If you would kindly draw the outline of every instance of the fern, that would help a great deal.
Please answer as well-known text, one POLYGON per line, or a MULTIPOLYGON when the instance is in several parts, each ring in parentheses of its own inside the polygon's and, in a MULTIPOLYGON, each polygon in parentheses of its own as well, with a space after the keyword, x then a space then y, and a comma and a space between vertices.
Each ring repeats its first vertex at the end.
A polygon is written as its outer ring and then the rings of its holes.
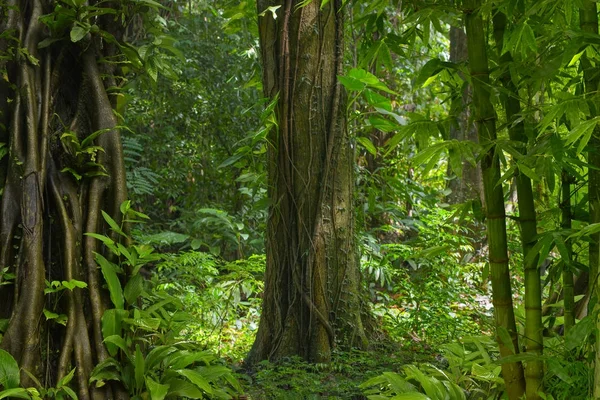
POLYGON ((130 193, 135 196, 146 195, 153 195, 156 187, 159 182, 159 175, 147 167, 140 166, 143 151, 143 147, 136 137, 123 137, 122 141, 123 145, 123 150, 126 168, 126 172, 127 186, 130 193))

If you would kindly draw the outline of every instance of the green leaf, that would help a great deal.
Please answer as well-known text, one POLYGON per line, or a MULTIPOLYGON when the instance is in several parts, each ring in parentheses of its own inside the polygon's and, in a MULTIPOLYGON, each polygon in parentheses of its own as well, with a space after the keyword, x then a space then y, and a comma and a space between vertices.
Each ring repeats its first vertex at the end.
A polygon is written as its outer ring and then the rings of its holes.
POLYGON ((377 154, 377 150, 376 148, 369 138, 363 137, 357 137, 357 142, 361 144, 368 152, 374 156, 378 155, 377 154))
POLYGON ((141 294, 143 290, 144 279, 141 275, 137 274, 131 278, 130 278, 125 287, 124 292, 124 297, 128 304, 133 305, 141 294))
POLYGON ((200 399, 204 398, 203 393, 194 385, 187 381, 173 378, 174 379, 169 379, 166 383, 170 386, 169 389, 168 396, 174 398, 183 398, 185 397, 193 399, 200 399))
POLYGON ((177 369, 177 373, 189 379, 196 386, 204 391, 209 394, 213 394, 213 389, 210 385, 208 381, 198 372, 194 370, 186 369, 178 370, 177 369))
MULTIPOLYGON (((29 394, 29 390, 22 388, 10 388, 12 389, 3 390, 0 394, 0 399, 9 398, 17 398, 26 399, 30 400, 32 398, 29 394)), ((0 367, 1 369, 1 364, 0 367)))
POLYGON ((134 363, 134 371, 136 387, 139 389, 143 388, 145 380, 144 381, 145 371, 145 360, 143 355, 139 344, 136 344, 135 358, 134 363))
POLYGON ((213 353, 209 351, 189 352, 185 351, 181 351, 178 357, 175 357, 170 364, 173 369, 183 369, 193 364, 193 363, 200 362, 207 365, 216 358, 213 353))
POLYGON ((581 57, 584 54, 585 50, 585 49, 580 52, 574 55, 570 61, 567 66, 570 67, 574 65, 581 57))
POLYGON ((16 361, 12 356, 12 355, 5 351, 0 349, 0 385, 6 389, 10 389, 17 388, 20 384, 20 374, 19 367, 16 361))
POLYGON ((575 326, 568 331, 565 338, 565 343, 566 347, 569 351, 581 346, 586 343, 587 337, 593 333, 596 328, 594 322, 596 318, 596 314, 590 314, 582 319, 582 320, 575 324, 575 326))
POLYGON ((276 6, 270 6, 260 13, 258 15, 262 17, 266 16, 267 12, 269 12, 271 13, 274 20, 278 19, 277 18, 277 14, 276 11, 282 6, 280 5, 276 6))
POLYGON ((112 250, 117 248, 114 246, 115 242, 107 236, 94 233, 84 233, 84 235, 89 236, 101 241, 102 242, 108 247, 112 250))
POLYGON ((373 88, 378 89, 391 94, 398 95, 397 93, 390 89, 373 74, 363 69, 356 68, 352 68, 347 75, 350 78, 357 80, 367 86, 373 88))
POLYGON ((146 357, 146 366, 148 370, 151 370, 162 363, 166 358, 166 357, 175 352, 180 351, 176 347, 172 346, 164 345, 166 346, 160 346, 156 347, 150 351, 146 357))
POLYGON ((113 231, 125 237, 127 237, 127 235, 122 231, 121 227, 117 224, 115 220, 110 217, 105 211, 102 211, 102 213, 103 217, 113 231))
POLYGON ((89 29, 86 29, 80 26, 75 26, 71 29, 70 33, 70 37, 72 42, 77 42, 83 39, 89 31, 89 29))
POLYGON ((69 281, 63 281, 61 282, 64 287, 72 291, 73 289, 78 288, 87 288, 87 283, 82 281, 74 280, 76 279, 72 279, 69 281))
POLYGON ((43 313, 46 318, 46 320, 49 320, 54 319, 59 317, 59 314, 52 312, 44 308, 43 313))
POLYGON ((47 47, 54 43, 62 40, 62 38, 47 38, 38 43, 38 49, 42 49, 47 47))
POLYGON ((102 273, 107 284, 109 291, 110 298, 114 305, 118 309, 124 309, 124 299, 123 292, 119 278, 118 278, 115 265, 111 263, 99 253, 94 253, 96 262, 100 265, 102 273))
POLYGON ((104 343, 108 343, 113 344, 123 351, 127 358, 131 359, 131 358, 127 344, 124 338, 118 335, 111 335, 113 336, 109 336, 104 339, 104 343))
POLYGON ((414 87, 418 88, 427 86, 431 82, 427 83, 430 79, 436 77, 442 69, 442 62, 439 58, 435 58, 430 60, 422 67, 416 80, 415 79, 414 87))
MULTIPOLYGON (((104 338, 111 336, 116 335, 120 336, 122 332, 122 321, 129 316, 129 312, 125 310, 111 309, 105 311, 102 317, 102 334, 104 338)), ((115 356, 118 350, 117 346, 111 343, 107 343, 107 348, 111 356, 115 356)))
MULTIPOLYGON (((409 393, 402 393, 395 396, 390 399, 392 400, 431 400, 430 397, 418 392, 413 392, 409 393)), ((369 399, 371 398, 369 395, 369 399)))
POLYGON ((131 208, 131 201, 129 200, 125 200, 127 201, 122 202, 120 206, 120 210, 121 214, 125 216, 131 208))
POLYGON ((57 385, 57 388, 61 388, 64 386, 68 385, 71 381, 73 379, 76 368, 73 368, 70 372, 59 381, 57 385))
POLYGON ((338 79, 341 84, 349 91, 361 91, 365 89, 366 85, 362 82, 354 78, 343 76, 338 76, 338 79))
POLYGON ((161 384, 155 381, 151 377, 147 376, 145 377, 146 385, 150 393, 151 400, 163 400, 166 396, 168 392, 170 386, 165 384, 161 384))
MULTIPOLYGON (((78 396, 77 395, 71 388, 67 386, 62 386, 61 389, 63 391, 70 397, 74 400, 78 400, 78 396)), ((59 398, 60 400, 60 397, 56 397, 59 398)))

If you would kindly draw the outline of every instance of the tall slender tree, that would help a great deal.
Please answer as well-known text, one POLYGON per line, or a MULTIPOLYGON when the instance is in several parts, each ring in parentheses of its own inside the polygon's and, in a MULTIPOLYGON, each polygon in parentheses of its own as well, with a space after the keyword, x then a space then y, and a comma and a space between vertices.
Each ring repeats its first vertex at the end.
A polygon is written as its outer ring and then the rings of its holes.
MULTIPOLYGON (((596 127, 588 143, 588 163, 590 167, 588 173, 589 224, 600 223, 600 128, 596 127)), ((600 115, 600 94, 598 93, 600 78, 597 73, 597 60, 591 60, 585 53, 580 59, 583 70, 585 94, 594 115, 600 115)), ((589 269, 590 311, 598 311, 598 279, 600 260, 600 233, 596 233, 591 236, 589 247, 589 269)), ((598 11, 596 2, 589 0, 582 0, 580 11, 580 27, 583 32, 597 35, 599 31, 598 24, 598 11)), ((596 351, 593 395, 595 399, 600 397, 600 340, 596 340, 596 351)), ((597 324, 600 333, 600 319, 597 324)))
MULTIPOLYGON (((536 242, 537 232, 537 220, 531 179, 516 167, 515 178, 518 202, 519 220, 521 231, 521 242, 523 251, 525 288, 525 335, 524 339, 526 351, 537 355, 541 355, 543 347, 542 300, 541 281, 538 269, 538 257, 530 257, 529 254, 536 242)), ((506 91, 503 101, 510 140, 520 145, 522 154, 527 155, 528 138, 525 132, 525 124, 521 114, 521 104, 518 90, 509 73, 509 65, 512 61, 512 55, 510 51, 503 52, 504 42, 507 20, 505 14, 500 11, 495 11, 493 21, 495 39, 503 72, 500 78, 501 83, 506 91)), ((528 361, 525 366, 526 392, 527 399, 540 399, 538 392, 543 390, 543 362, 539 357, 528 361)))
MULTIPOLYGON (((490 96, 490 84, 485 34, 480 0, 465 0, 464 7, 468 45, 469 67, 474 94, 473 102, 474 116, 477 126, 480 145, 489 150, 481 156, 481 166, 485 197, 487 233, 489 248, 489 262, 490 266, 495 320, 497 331, 497 339, 502 357, 509 356, 519 351, 518 339, 512 301, 512 294, 508 264, 506 225, 503 190, 499 183, 501 179, 499 157, 496 153, 496 114, 490 96), (510 335, 511 343, 506 343, 503 333, 510 335)), ((502 372, 510 399, 519 399, 525 393, 525 381, 521 362, 507 362, 502 364, 502 372)))
POLYGON ((358 294, 359 278, 353 229, 353 157, 346 128, 346 105, 344 92, 336 77, 342 73, 344 12, 341 0, 304 2, 291 0, 258 0, 259 28, 263 69, 263 83, 266 96, 277 101, 275 112, 278 128, 269 134, 268 170, 270 207, 266 243, 267 261, 262 315, 256 339, 247 359, 248 363, 294 355, 316 362, 328 361, 336 342, 364 347, 367 341, 361 318, 360 300, 358 294))

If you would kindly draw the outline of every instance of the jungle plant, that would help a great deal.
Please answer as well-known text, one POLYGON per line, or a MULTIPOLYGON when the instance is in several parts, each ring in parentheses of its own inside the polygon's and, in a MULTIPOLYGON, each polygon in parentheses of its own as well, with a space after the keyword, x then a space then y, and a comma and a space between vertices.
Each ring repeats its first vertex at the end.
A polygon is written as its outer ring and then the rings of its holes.
POLYGON ((68 386, 75 374, 75 369, 73 369, 53 388, 45 388, 35 377, 31 377, 36 387, 32 387, 24 388, 20 386, 20 369, 15 359, 6 351, 0 349, 0 390, 0 399, 7 398, 15 398, 33 400, 56 399, 62 400, 68 398, 77 400, 78 398, 75 392, 68 386))
POLYGON ((198 342, 201 347, 212 349, 235 361, 240 361, 249 349, 260 315, 260 296, 263 292, 264 256, 252 256, 247 259, 225 262, 208 253, 188 251, 177 254, 166 255, 164 260, 157 267, 157 273, 165 283, 160 284, 161 289, 178 298, 186 307, 192 318, 181 333, 184 338, 198 342))
POLYGON ((389 398, 434 400, 495 399, 505 390, 504 382, 500 375, 501 368, 496 361, 498 357, 497 344, 487 336, 480 337, 469 337, 459 342, 454 342, 442 347, 442 363, 447 364, 441 367, 430 364, 407 365, 403 367, 401 373, 386 372, 365 382, 360 385, 371 400, 376 400, 389 398))
MULTIPOLYGON (((132 244, 127 247, 105 235, 88 234, 103 243, 110 251, 110 260, 96 252, 96 260, 105 278, 113 307, 105 311, 102 318, 102 333, 109 355, 107 359, 99 363, 91 373, 90 381, 100 388, 109 381, 118 381, 133 399, 150 398, 155 399, 188 397, 193 398, 229 398, 240 386, 225 366, 215 365, 216 357, 209 351, 197 351, 198 343, 180 340, 181 332, 191 319, 180 300, 161 289, 157 279, 146 280, 139 271, 160 258, 150 246, 132 244), (126 281, 125 287, 121 286, 121 281, 126 281)), ((146 216, 132 209, 129 201, 122 204, 121 211, 126 222, 138 221, 146 216)), ((104 217, 113 232, 129 243, 129 238, 124 231, 111 217, 104 213, 104 217)))

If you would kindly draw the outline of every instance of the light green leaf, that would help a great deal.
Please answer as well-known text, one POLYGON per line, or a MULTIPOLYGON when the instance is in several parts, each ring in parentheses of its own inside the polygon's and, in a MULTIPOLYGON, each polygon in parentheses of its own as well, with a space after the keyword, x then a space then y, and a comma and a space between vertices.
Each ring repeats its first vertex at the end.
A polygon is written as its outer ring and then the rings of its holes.
POLYGON ((71 381, 73 379, 76 368, 73 368, 70 372, 59 381, 57 385, 57 388, 61 388, 64 386, 68 385, 71 381))
POLYGON ((213 394, 213 389, 210 385, 208 381, 198 372, 194 370, 186 369, 178 370, 177 369, 177 373, 189 379, 196 386, 204 391, 209 394, 213 394))
POLYGON ((125 237, 127 237, 127 235, 122 231, 121 227, 117 224, 115 220, 108 215, 105 211, 102 211, 102 213, 103 217, 113 231, 125 237))
POLYGON ((361 144, 368 152, 374 156, 378 155, 377 154, 377 150, 376 148, 369 138, 363 137, 357 137, 357 142, 361 144))
POLYGON ((94 253, 96 262, 100 265, 102 273, 107 284, 109 291, 110 298, 114 305, 118 309, 124 309, 124 299, 123 292, 120 281, 117 275, 116 266, 110 262, 99 253, 94 253))
POLYGON ((585 49, 580 52, 574 55, 570 61, 567 66, 570 67, 574 65, 574 64, 578 62, 578 61, 584 53, 585 51, 585 49))
POLYGON ((80 26, 75 26, 71 29, 70 33, 70 37, 72 42, 77 42, 83 39, 89 31, 89 29, 84 28, 80 26))
POLYGON ((163 400, 167 394, 169 389, 169 385, 159 383, 154 381, 151 377, 147 376, 145 377, 146 385, 150 393, 151 400, 163 400))
POLYGON ((130 359, 131 359, 128 348, 126 342, 124 338, 118 335, 113 335, 105 338, 103 342, 113 344, 123 351, 126 356, 130 359))
MULTIPOLYGON (((29 394, 29 390, 22 388, 12 388, 10 389, 4 390, 0 392, 0 399, 9 398, 15 398, 26 399, 30 400, 32 398, 29 394)), ((1 369, 1 364, 0 367, 1 369)))
POLYGON ((77 287, 78 288, 87 288, 87 283, 82 281, 74 280, 76 279, 72 279, 69 281, 63 281, 61 282, 63 286, 70 290, 72 290, 77 287))
POLYGON ((259 16, 263 17, 269 12, 271 13, 274 20, 278 19, 277 18, 277 16, 276 11, 282 6, 280 5, 276 6, 270 6, 265 9, 265 10, 258 14, 259 16))
POLYGON ((5 351, 0 349, 0 385, 6 389, 10 389, 17 388, 20 384, 20 374, 19 367, 16 361, 12 356, 12 355, 5 351))

